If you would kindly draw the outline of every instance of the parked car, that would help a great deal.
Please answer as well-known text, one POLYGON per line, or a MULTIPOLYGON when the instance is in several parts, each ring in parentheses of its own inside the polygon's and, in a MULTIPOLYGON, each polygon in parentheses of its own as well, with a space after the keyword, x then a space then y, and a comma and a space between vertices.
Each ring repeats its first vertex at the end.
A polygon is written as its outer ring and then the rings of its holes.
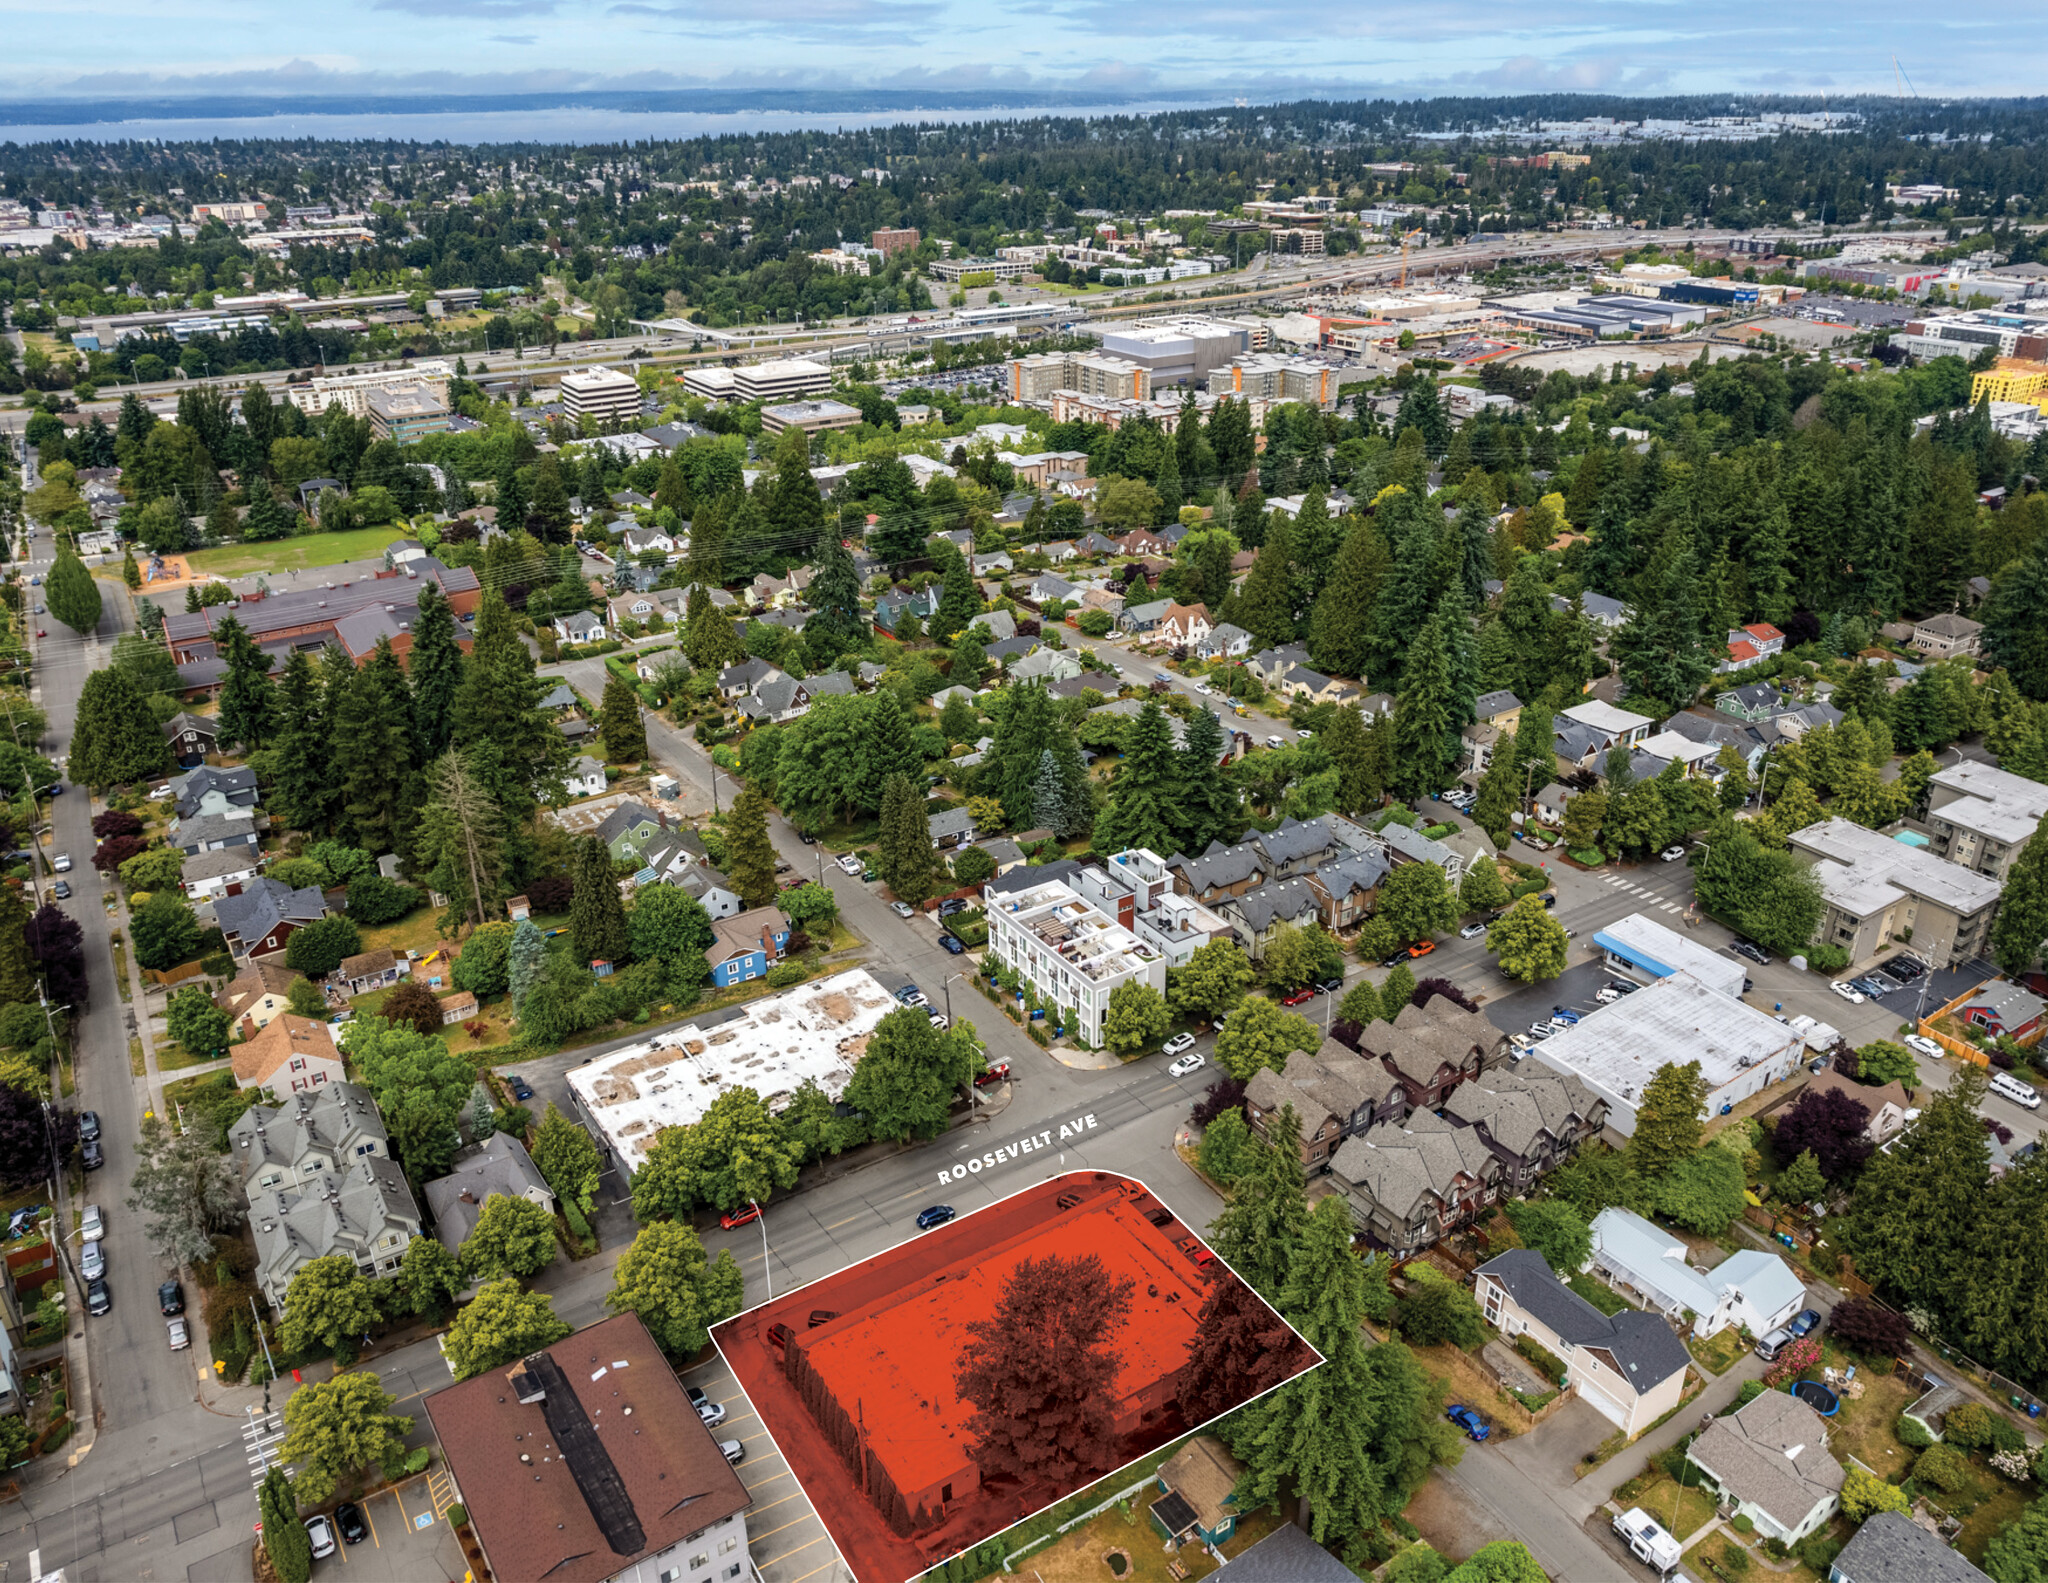
POLYGON ((931 1205, 920 1211, 916 1217, 916 1225, 919 1230, 927 1230, 946 1223, 955 1218, 956 1211, 952 1205, 931 1205))
POLYGON ((52 863, 53 871, 59 874, 70 872, 73 865, 72 859, 68 853, 58 853, 52 863))
POLYGON ((1908 1049, 1921 1056, 1929 1058, 1938 1058, 1946 1053, 1941 1045, 1932 1038, 1917 1033, 1908 1035, 1902 1041, 1908 1049))
POLYGON ((80 1254, 80 1270, 82 1277, 89 1281, 103 1277, 107 1271, 102 1241, 89 1240, 83 1243, 80 1254))
POLYGON ((1865 975, 1849 981, 1851 985, 1871 999, 1879 999, 1899 986, 1880 982, 1871 976, 1865 975))
POLYGON ((81 1161, 83 1169, 88 1172, 99 1169, 104 1165, 103 1144, 96 1139, 81 1144, 81 1161))
POLYGON ((1006 1062, 992 1065, 974 1078, 974 1086, 979 1087, 992 1087, 1007 1081, 1010 1074, 1010 1066, 1006 1062))
POLYGON ((1268 749, 1277 750, 1283 746, 1283 739, 1277 735, 1269 735, 1265 741, 1265 745, 1268 749))
POLYGON ((720 1442, 720 1451, 730 1465, 737 1466, 743 1462, 746 1454, 744 1444, 736 1438, 720 1442))
POLYGON ((1927 972, 1926 964, 1911 955, 1901 954, 1885 960, 1881 965, 1883 972, 1905 984, 1916 982, 1927 972))
POLYGON ((733 1230, 757 1220, 761 1212, 757 1204, 751 1203, 723 1213, 720 1218, 721 1229, 733 1230))
POLYGON ((332 1523, 325 1514, 316 1514, 303 1522, 311 1542, 313 1559, 322 1559, 335 1553, 338 1547, 332 1523))
POLYGON ((862 862, 851 854, 842 856, 836 860, 836 866, 849 875, 859 875, 862 871, 862 862))
POLYGON ((1623 996, 1635 993, 1640 986, 1631 981, 1619 979, 1609 980, 1608 988, 1623 996))
POLYGON ((942 932, 939 937, 940 947, 949 954, 956 955, 964 954, 968 947, 953 934, 942 932))
POLYGON ((1183 1032, 1168 1039, 1163 1046, 1163 1052, 1171 1057, 1191 1049, 1195 1042, 1194 1034, 1187 1032, 1183 1032))
POLYGON ((353 1546, 369 1536, 369 1528, 360 1507, 353 1502, 345 1501, 337 1506, 334 1515, 335 1522, 345 1543, 353 1546))
POLYGON ((1795 1339, 1807 1335, 1820 1324, 1822 1316, 1818 1310, 1808 1307, 1794 1317, 1785 1327, 1795 1339))
POLYGON ((1610 985, 1601 987, 1595 994, 1596 1003, 1604 1005, 1613 1003, 1622 997, 1620 991, 1610 985))
POLYGON ((921 992, 914 983, 905 983, 894 991, 895 998, 906 1005, 921 1003, 921 992))
POLYGON ((907 904, 900 901, 891 902, 891 909, 898 917, 908 920, 915 917, 915 910, 907 904))
POLYGON ((1341 976, 1334 976, 1316 980, 1312 986, 1316 993, 1325 995, 1337 993, 1343 989, 1343 980, 1341 976))
POLYGON ((817 837, 808 831, 798 830, 799 841, 806 846, 816 845, 817 837))
POLYGON ((1412 959, 1418 959, 1431 953, 1437 948, 1435 942, 1431 940, 1424 940, 1408 947, 1406 955, 1412 959))
POLYGON ((1554 1006, 1552 1016, 1553 1022, 1560 1022, 1570 1025, 1575 1025, 1579 1020, 1579 1013, 1572 1008, 1561 1006, 1554 1006))
POLYGON ((71 899, 72 889, 68 881, 60 878, 55 881, 52 888, 52 894, 59 901, 71 899))
POLYGON ((949 1026, 949 1020, 946 1015, 937 1011, 931 1011, 928 1016, 932 1026, 936 1031, 945 1032, 949 1026))
POLYGON ((1772 957, 1756 944, 1745 939, 1737 939, 1727 948, 1732 952, 1758 965, 1771 965, 1772 957))
POLYGON ((508 1078, 508 1084, 516 1100, 522 1103, 535 1097, 535 1091, 525 1077, 512 1073, 508 1078))
POLYGON ((107 1314, 111 1309, 111 1294, 105 1278, 90 1280, 87 1285, 87 1305, 89 1314, 97 1317, 107 1314))
POLYGON ((190 1334, 187 1320, 182 1317, 172 1317, 166 1320, 168 1344, 172 1351, 187 1350, 190 1345, 190 1334))
POLYGON ((98 1204, 85 1204, 82 1214, 81 1235, 84 1240, 101 1240, 104 1235, 104 1220, 98 1204))
POLYGON ((1473 1409, 1462 1404, 1452 1403, 1445 1408, 1447 1419, 1465 1430, 1468 1438, 1476 1442, 1483 1442, 1490 1437, 1490 1425, 1485 1418, 1473 1409))
POLYGON ((1489 926, 1482 922, 1476 922, 1465 926, 1459 930, 1459 938, 1468 940, 1484 935, 1489 926))
POLYGON ((879 871, 870 867, 861 871, 862 882, 875 882, 879 877, 879 871))
POLYGON ((173 1278, 162 1283, 159 1288, 160 1311, 166 1318, 182 1314, 185 1310, 185 1301, 180 1283, 173 1278))
POLYGON ((707 1401, 697 1405, 698 1415, 707 1428, 716 1428, 723 1423, 728 1413, 723 1404, 713 1401, 707 1401))
POLYGON ((1282 997, 1281 1004, 1288 1007, 1294 1007, 1305 1003, 1314 997, 1314 992, 1312 988, 1305 986, 1282 997))
POLYGON ((1200 1052, 1190 1052, 1173 1061, 1168 1068, 1170 1075, 1177 1077, 1189 1075, 1205 1066, 1205 1058, 1200 1052))
POLYGON ((78 1112, 78 1136, 83 1141, 95 1141, 101 1137, 101 1122, 96 1111, 88 1109, 78 1112))
POLYGON ((1863 1004, 1866 998, 1861 992, 1845 981, 1835 981, 1830 984, 1831 991, 1852 1004, 1863 1004))
POLYGON ((1683 846, 1675 845, 1662 851, 1659 855, 1661 861, 1668 863, 1683 860, 1686 855, 1686 850, 1683 846))

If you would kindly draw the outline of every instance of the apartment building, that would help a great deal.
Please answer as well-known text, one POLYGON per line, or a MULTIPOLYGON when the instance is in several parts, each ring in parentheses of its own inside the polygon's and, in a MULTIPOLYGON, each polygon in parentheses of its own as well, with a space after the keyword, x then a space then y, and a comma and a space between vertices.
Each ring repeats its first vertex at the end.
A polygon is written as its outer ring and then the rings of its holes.
POLYGON ((285 394, 292 404, 310 416, 321 416, 331 405, 338 405, 353 418, 370 418, 369 397, 373 391, 421 387, 445 409, 449 403, 449 386, 453 376, 453 366, 441 360, 431 360, 381 371, 317 377, 305 384, 285 386, 285 394))
POLYGON ((934 261, 927 269, 932 278, 955 284, 967 276, 989 276, 998 281, 1019 280, 1031 272, 1034 266, 1022 260, 1005 257, 957 257, 934 261))
POLYGON ((1171 968, 1183 967, 1196 950, 1214 940, 1231 937, 1230 922, 1190 896, 1179 894, 1164 860, 1156 853, 1142 847, 1113 854, 1104 867, 1083 868, 1068 881, 1078 893, 1163 954, 1171 968))
POLYGON ((638 384, 631 375, 604 366, 565 374, 560 381, 560 401, 566 416, 577 421, 586 416, 600 423, 638 416, 641 400, 638 384))
POLYGON ((1310 403, 1327 410, 1334 408, 1337 399, 1338 371, 1323 363, 1308 359, 1272 353, 1253 353, 1238 358, 1226 366, 1214 369, 1207 377, 1207 388, 1212 395, 1310 403))
POLYGON ((1918 822, 1929 836, 1929 850, 1939 857, 2002 883, 2019 853, 2048 811, 2048 786, 1983 763, 1968 760, 1938 770, 1929 782, 1929 812, 1918 822))
POLYGON ((1914 953, 1934 966, 1954 966, 1986 953, 2001 891, 1996 879, 1938 856, 1931 851, 1839 819, 1827 819, 1790 835, 1792 851, 1811 864, 1820 885, 1825 909, 1817 937, 1843 946, 1854 964, 1872 959, 1895 939, 1910 939, 1914 953))
POLYGON ((1006 895, 988 913, 990 955, 1019 973, 1062 1012, 1079 1039, 1094 1047, 1104 1043, 1103 1027, 1112 993, 1125 982, 1142 982, 1163 995, 1166 981, 1167 956, 1069 885, 1055 880, 1006 895))
POLYGON ((1062 391, 1115 400, 1149 401, 1152 384, 1150 372, 1142 364, 1100 352, 1065 352, 1031 354, 1011 361, 1011 396, 1019 403, 1044 403, 1062 391))
POLYGON ((878 229, 871 232, 870 243, 872 248, 887 257, 901 251, 915 251, 921 243, 921 233, 916 227, 908 228, 878 229))

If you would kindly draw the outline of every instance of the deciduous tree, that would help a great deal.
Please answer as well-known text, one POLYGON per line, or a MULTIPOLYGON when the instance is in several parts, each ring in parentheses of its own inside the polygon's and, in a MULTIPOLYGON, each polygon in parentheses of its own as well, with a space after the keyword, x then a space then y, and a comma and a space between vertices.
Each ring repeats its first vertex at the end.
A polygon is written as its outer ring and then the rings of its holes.
POLYGON ((472 1282, 485 1283, 505 1276, 532 1277, 554 1260, 556 1249, 553 1218, 546 1209, 528 1199, 504 1193, 493 1193, 486 1198, 481 1215, 459 1251, 464 1270, 472 1282))
POLYGON ((506 1277, 483 1288, 474 1300, 463 1309, 445 1335, 445 1354, 459 1382, 505 1365, 552 1345, 570 1334, 573 1328, 555 1314, 549 1295, 523 1290, 516 1279, 506 1277))
POLYGON ((348 1370, 323 1381, 308 1382, 293 1390, 283 1403, 285 1438, 277 1457, 299 1469, 294 1488, 300 1501, 316 1505, 329 1500, 344 1477, 364 1468, 377 1467, 401 1452, 415 1420, 390 1412, 396 1401, 383 1387, 377 1375, 366 1370, 348 1370))
POLYGON ((316 1347, 352 1355, 360 1342, 380 1320, 375 1284, 358 1269, 353 1255, 338 1253, 309 1260, 295 1271, 287 1288, 284 1310, 278 1329, 277 1345, 285 1353, 303 1352, 316 1347))
POLYGON ((857 1062, 846 1090, 845 1102, 863 1114, 873 1137, 890 1141, 936 1137, 946 1129, 952 1100, 983 1066, 967 1023, 940 1034, 924 1009, 911 1007, 892 1012, 882 1019, 857 1062))
POLYGON ((1495 954, 1501 971, 1524 984, 1560 975, 1567 965, 1569 942, 1562 925, 1542 905, 1540 896, 1528 895, 1519 899, 1487 929, 1486 948, 1495 954))
POLYGON ((754 1090, 740 1085, 722 1092, 696 1124, 662 1129, 633 1179, 633 1206, 637 1220, 686 1217, 700 1204, 728 1211, 750 1201, 765 1203, 775 1190, 794 1186, 802 1154, 754 1090))
POLYGON ((1287 1011, 1263 996, 1247 996, 1242 1000, 1215 1039, 1216 1060, 1235 1077, 1248 1081, 1262 1068, 1282 1069, 1293 1050, 1314 1051, 1321 1045, 1321 1033, 1304 1018, 1287 1011))
POLYGON ((673 1357, 688 1358, 705 1347, 710 1327, 740 1311, 743 1301, 743 1274, 729 1251, 721 1250, 715 1261, 708 1260, 694 1229, 679 1221, 659 1221, 643 1226, 616 1264, 614 1286, 604 1299, 609 1313, 637 1312, 658 1345, 673 1357))

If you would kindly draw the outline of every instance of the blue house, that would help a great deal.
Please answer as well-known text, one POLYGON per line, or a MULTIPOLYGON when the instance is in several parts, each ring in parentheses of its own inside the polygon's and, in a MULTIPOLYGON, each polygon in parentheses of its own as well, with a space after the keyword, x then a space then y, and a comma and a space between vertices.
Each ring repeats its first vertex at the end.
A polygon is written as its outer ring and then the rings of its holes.
POLYGON ((790 938, 791 924, 778 908, 764 907, 743 912, 729 918, 712 920, 715 941, 707 956, 714 983, 721 988, 750 979, 764 977, 771 966, 782 958, 790 938))
POLYGON ((1232 1538, 1239 1515, 1232 1501, 1232 1492, 1244 1469, 1218 1439, 1204 1435, 1195 1437, 1157 1471, 1161 1495, 1149 1506, 1153 1521, 1168 1542, 1177 1546, 1189 1543, 1218 1546, 1232 1538))

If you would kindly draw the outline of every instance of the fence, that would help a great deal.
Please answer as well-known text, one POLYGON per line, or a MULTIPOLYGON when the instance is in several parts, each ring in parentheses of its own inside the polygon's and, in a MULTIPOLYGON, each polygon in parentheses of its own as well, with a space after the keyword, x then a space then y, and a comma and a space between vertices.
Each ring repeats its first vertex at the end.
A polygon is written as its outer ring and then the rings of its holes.
POLYGON ((1099 1504, 1062 1524, 1005 1557, 1003 1564, 1005 1571, 1012 1571, 1016 1562, 1023 1556, 1112 1509, 1124 1500, 1132 1498, 1154 1485, 1158 1476, 1156 1470, 1144 1478, 1111 1496, 1099 1504))

